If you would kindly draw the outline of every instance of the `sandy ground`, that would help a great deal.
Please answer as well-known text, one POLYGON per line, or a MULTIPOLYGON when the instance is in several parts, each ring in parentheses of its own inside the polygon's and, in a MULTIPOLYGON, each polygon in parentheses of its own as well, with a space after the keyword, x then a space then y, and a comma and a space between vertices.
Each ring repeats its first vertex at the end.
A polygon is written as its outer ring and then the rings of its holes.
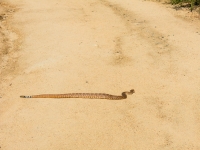
POLYGON ((0 150, 112 150, 172 150, 200 150, 200 144, 200 34, 200 25, 198 21, 188 21, 175 15, 174 10, 158 3, 138 0, 47 0, 40 1, 36 0, 32 1, 28 0, 3 0, 1 4, 1 54, 0 103, 0 150), (47 93, 69 93, 73 92, 106 93, 118 95, 133 88, 135 89, 136 93, 121 101, 115 101, 92 99, 20 99, 19 95, 27 95, 47 93))

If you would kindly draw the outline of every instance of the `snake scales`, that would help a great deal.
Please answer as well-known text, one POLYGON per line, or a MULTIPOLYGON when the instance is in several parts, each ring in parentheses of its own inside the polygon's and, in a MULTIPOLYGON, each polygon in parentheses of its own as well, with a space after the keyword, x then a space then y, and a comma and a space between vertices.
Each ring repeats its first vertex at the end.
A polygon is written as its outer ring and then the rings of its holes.
POLYGON ((122 95, 120 96, 113 95, 102 93, 75 93, 59 94, 44 94, 38 95, 26 96, 22 95, 19 97, 24 98, 78 98, 95 99, 101 99, 118 100, 125 99, 127 98, 127 94, 130 95, 134 93, 135 93, 134 89, 131 89, 130 92, 122 92, 122 95))

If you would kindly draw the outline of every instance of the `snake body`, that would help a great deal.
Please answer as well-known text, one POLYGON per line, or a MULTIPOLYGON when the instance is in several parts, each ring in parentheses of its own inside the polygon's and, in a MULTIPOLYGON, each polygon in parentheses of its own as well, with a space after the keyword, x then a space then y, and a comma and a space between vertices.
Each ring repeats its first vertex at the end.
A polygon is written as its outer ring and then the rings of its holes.
POLYGON ((136 92, 134 90, 133 88, 132 90, 129 91, 131 92, 122 92, 122 95, 120 96, 113 95, 102 93, 75 93, 59 94, 46 94, 36 95, 26 96, 22 95, 19 97, 24 98, 78 98, 95 99, 101 99, 118 100, 125 99, 127 98, 127 94, 130 95, 136 92))

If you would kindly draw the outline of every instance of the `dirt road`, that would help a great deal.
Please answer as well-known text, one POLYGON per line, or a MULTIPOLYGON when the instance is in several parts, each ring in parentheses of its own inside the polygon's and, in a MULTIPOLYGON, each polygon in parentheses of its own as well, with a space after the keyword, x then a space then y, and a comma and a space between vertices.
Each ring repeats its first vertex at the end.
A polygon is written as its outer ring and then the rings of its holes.
POLYGON ((200 149, 200 45, 200 24, 186 21, 177 17, 165 6, 151 2, 136 0, 51 0, 35 1, 25 0, 4 0, 5 4, 12 8, 11 14, 3 24, 7 27, 7 45, 10 50, 4 57, 3 61, 6 66, 1 66, 0 103, 0 150, 56 150, 134 150, 151 150, 170 149, 180 150, 189 149, 196 150, 200 149), (27 95, 47 93, 69 93, 73 92, 106 93, 118 95, 133 88, 137 92, 122 101, 95 100, 85 99, 20 99, 19 95, 27 95))

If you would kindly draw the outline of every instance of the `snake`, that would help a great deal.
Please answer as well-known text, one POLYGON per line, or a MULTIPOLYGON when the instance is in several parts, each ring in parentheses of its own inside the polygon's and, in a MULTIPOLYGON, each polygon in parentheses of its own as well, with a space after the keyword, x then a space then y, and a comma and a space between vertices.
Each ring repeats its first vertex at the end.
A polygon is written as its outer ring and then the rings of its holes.
POLYGON ((21 95, 20 98, 76 98, 93 99, 102 99, 115 100, 119 100, 126 99, 127 97, 127 95, 131 95, 136 92, 134 91, 136 90, 132 89, 128 92, 127 91, 123 92, 122 93, 120 96, 113 95, 102 93, 75 93, 59 94, 46 94, 34 95, 24 96, 26 95, 21 95))

